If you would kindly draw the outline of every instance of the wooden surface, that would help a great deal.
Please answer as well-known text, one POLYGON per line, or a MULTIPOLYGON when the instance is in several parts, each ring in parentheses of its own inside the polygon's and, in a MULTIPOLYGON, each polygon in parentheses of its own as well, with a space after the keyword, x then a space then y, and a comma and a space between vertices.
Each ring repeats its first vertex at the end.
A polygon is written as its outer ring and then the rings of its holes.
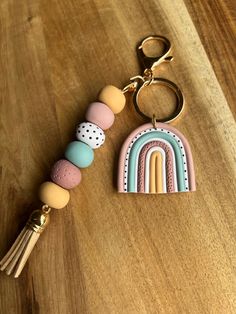
POLYGON ((47 178, 51 165, 61 156, 66 145, 73 136, 76 123, 82 121, 87 105, 95 99, 100 88, 107 84, 113 84, 122 88, 130 76, 140 73, 135 51, 136 43, 148 34, 161 34, 168 37, 174 45, 175 62, 160 68, 159 74, 176 82, 182 89, 186 98, 187 112, 176 126, 189 138, 195 163, 197 182, 197 192, 189 194, 159 195, 118 195, 115 187, 117 160, 121 144, 130 131, 142 123, 128 104, 124 112, 118 116, 112 129, 108 131, 105 145, 97 151, 93 166, 83 171, 83 183, 71 193, 71 201, 67 209, 52 212, 51 223, 39 241, 21 277, 17 280, 0 273, 0 314, 37 313, 47 314, 166 313, 217 313, 221 314, 236 313, 236 239, 235 150, 236 136, 234 119, 236 94, 235 57, 235 44, 236 34, 234 1, 180 1, 163 0, 155 1, 110 1, 36 0, 30 1, 2 0, 0 4, 0 102, 0 146, 1 172, 0 251, 3 256, 24 224, 31 210, 38 206, 36 187, 47 178))

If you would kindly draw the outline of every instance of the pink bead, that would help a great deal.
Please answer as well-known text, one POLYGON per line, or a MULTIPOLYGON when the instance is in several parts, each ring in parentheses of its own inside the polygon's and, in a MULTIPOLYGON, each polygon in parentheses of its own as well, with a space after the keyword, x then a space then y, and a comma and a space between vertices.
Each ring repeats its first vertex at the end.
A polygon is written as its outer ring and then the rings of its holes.
POLYGON ((81 174, 80 169, 67 160, 61 159, 55 163, 51 171, 51 178, 53 182, 62 187, 66 189, 71 189, 78 185, 80 183, 81 179, 81 174))
POLYGON ((109 129, 112 125, 114 122, 114 114, 112 110, 106 105, 104 103, 98 102, 94 102, 89 105, 89 106, 86 113, 86 120, 95 124, 104 130, 109 129))

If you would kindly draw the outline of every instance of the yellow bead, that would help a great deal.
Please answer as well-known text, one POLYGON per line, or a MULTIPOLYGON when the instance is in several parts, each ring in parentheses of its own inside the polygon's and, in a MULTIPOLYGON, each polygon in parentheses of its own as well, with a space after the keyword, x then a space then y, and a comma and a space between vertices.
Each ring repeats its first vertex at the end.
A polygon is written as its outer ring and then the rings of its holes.
POLYGON ((104 87, 99 94, 99 101, 103 102, 104 103, 112 110, 114 114, 116 114, 122 111, 125 105, 126 99, 122 91, 116 87, 111 85, 108 85, 104 87))
POLYGON ((60 209, 64 207, 68 204, 70 197, 69 191, 63 188, 52 182, 45 182, 43 183, 42 183, 39 189, 39 198, 43 203, 48 205, 49 207, 57 209, 60 209))

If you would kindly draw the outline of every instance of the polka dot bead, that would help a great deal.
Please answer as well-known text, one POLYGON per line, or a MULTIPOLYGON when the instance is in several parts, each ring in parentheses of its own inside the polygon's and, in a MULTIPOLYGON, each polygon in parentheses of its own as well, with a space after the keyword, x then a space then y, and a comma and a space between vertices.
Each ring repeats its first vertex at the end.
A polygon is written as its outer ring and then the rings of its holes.
POLYGON ((71 189, 75 187, 80 184, 81 178, 81 172, 79 168, 74 165, 70 162, 64 159, 61 159, 55 163, 51 171, 51 178, 53 182, 66 189, 71 189))
POLYGON ((80 168, 85 168, 89 166, 90 166, 93 161, 94 157, 94 153, 92 148, 88 145, 80 141, 74 141, 70 143, 69 144, 66 149, 65 154, 66 159, 68 160, 76 166, 80 168))
POLYGON ((76 135, 77 139, 85 143, 94 149, 98 148, 104 143, 105 139, 105 135, 103 130, 99 127, 92 123, 88 122, 82 122, 84 123, 79 124, 76 130, 76 135))
POLYGON ((91 103, 88 108, 86 114, 86 120, 97 125, 98 126, 102 129, 105 130, 110 128, 114 122, 115 117, 114 114, 110 108, 103 103, 99 102, 93 102, 95 103, 91 103))

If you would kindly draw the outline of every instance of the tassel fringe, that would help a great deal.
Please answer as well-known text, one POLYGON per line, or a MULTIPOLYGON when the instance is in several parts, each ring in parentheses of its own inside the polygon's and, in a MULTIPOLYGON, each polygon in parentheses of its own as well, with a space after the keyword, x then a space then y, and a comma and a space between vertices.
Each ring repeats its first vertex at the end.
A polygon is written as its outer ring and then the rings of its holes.
POLYGON ((50 208, 46 205, 44 205, 41 210, 37 210, 33 211, 26 225, 21 232, 15 241, 10 249, 0 262, 0 270, 5 271, 8 276, 14 272, 14 278, 18 278, 25 265, 31 253, 41 234, 49 222, 49 216, 50 208))

